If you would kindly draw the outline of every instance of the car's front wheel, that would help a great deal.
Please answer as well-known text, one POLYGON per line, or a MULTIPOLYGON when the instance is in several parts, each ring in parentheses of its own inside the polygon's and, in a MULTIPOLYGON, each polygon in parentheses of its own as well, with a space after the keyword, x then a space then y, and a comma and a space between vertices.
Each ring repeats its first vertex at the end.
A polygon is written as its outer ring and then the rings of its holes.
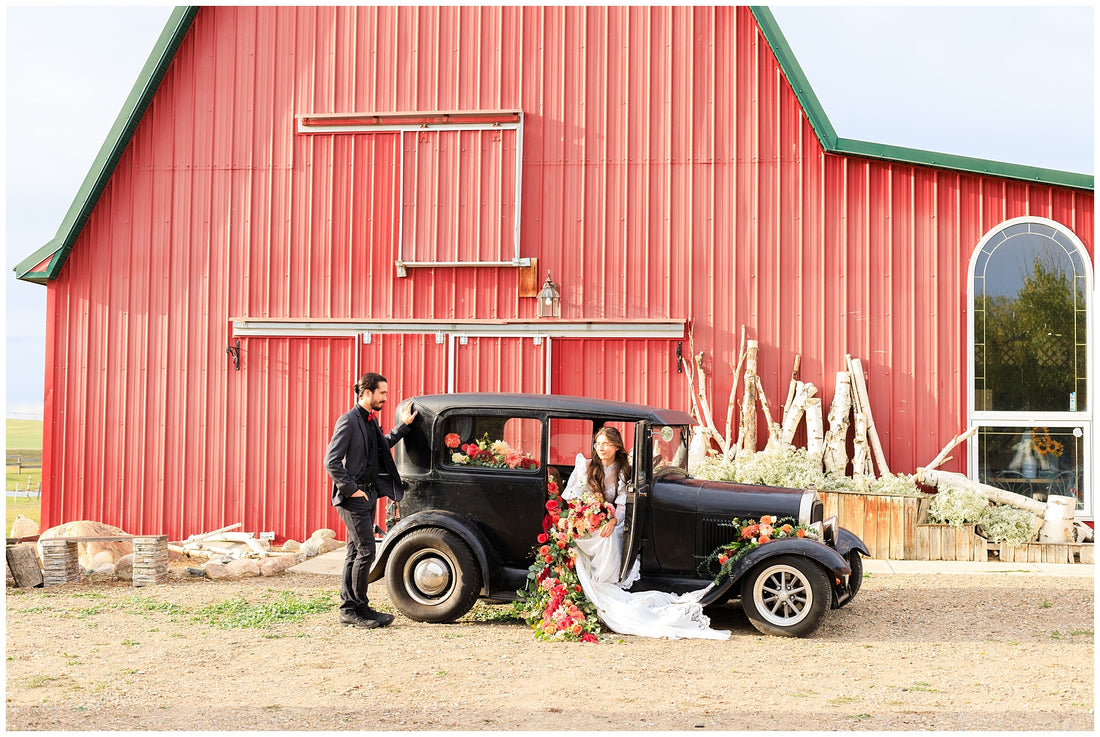
POLYGON ((825 572, 810 560, 794 556, 779 556, 762 562, 746 576, 742 589, 742 607, 753 626, 764 634, 780 636, 801 637, 810 635, 822 624, 831 606, 831 593, 825 572))
POLYGON ((405 616, 417 621, 439 623, 453 621, 468 612, 475 602, 481 587, 479 567, 472 551, 461 538, 450 531, 438 528, 426 528, 413 531, 397 542, 387 561, 386 575, 389 592, 395 605, 405 616))

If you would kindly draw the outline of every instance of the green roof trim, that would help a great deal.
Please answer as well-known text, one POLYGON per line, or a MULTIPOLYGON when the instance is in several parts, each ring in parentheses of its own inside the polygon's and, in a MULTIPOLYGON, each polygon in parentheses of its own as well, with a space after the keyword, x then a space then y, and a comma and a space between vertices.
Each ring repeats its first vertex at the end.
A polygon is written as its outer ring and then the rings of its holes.
POLYGON ((15 268, 17 278, 27 281, 43 283, 56 278, 94 207, 105 188, 163 78, 198 11, 198 6, 180 6, 173 10, 151 53, 64 218, 54 238, 18 264, 15 268), (45 263, 45 270, 32 270, 45 263))
POLYGON ((802 107, 821 144, 827 153, 856 156, 894 162, 935 167, 982 175, 988 175, 1058 186, 1089 190, 1094 190, 1094 177, 1089 175, 896 146, 861 141, 838 137, 770 9, 764 6, 752 6, 751 11, 802 107))
MULTIPOLYGON (((56 278, 140 122, 198 11, 198 6, 181 6, 174 9, 116 120, 53 239, 15 266, 16 277, 25 281, 44 283, 56 278)), ((935 167, 1093 191, 1094 176, 868 142, 838 137, 769 8, 752 5, 751 11, 804 111, 824 150, 829 153, 935 167)))

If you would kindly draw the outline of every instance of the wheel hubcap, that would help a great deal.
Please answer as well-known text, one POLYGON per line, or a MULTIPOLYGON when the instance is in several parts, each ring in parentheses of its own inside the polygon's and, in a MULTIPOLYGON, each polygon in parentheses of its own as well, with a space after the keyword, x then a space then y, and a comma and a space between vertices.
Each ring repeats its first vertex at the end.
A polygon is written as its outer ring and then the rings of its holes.
POLYGON ((411 598, 423 605, 437 605, 451 594, 455 586, 454 568, 447 559, 441 556, 438 551, 424 550, 410 557, 404 566, 403 575, 406 590, 411 598))
POLYGON ((761 615, 768 621, 778 626, 790 626, 796 624, 806 617, 811 610, 813 602, 813 593, 808 583, 797 570, 789 566, 781 565, 770 569, 757 578, 754 588, 754 597, 761 615))

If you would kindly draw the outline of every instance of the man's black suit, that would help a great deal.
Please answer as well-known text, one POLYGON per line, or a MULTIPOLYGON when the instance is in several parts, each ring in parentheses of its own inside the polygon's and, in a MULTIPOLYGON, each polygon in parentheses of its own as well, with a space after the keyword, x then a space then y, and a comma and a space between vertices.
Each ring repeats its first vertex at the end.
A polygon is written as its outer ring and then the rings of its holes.
POLYGON ((387 435, 383 435, 377 419, 368 420, 366 411, 358 405, 338 417, 325 458, 326 469, 333 481, 331 502, 348 528, 347 552, 344 567, 340 609, 342 614, 364 614, 369 608, 367 593, 368 576, 375 557, 374 520, 377 499, 384 496, 399 502, 403 495, 401 480, 390 449, 410 431, 411 426, 401 422, 387 435), (357 490, 365 491, 366 497, 352 497, 357 490))

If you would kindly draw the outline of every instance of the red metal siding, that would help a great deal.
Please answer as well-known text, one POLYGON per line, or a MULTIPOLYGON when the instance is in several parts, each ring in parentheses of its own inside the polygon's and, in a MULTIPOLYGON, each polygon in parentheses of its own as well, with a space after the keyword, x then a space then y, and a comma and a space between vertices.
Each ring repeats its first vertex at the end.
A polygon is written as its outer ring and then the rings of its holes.
MULTIPOLYGON (((331 509, 321 461, 335 415, 351 405, 355 367, 387 373, 395 397, 446 390, 447 362, 455 361, 457 388, 543 391, 545 346, 526 338, 474 338, 451 354, 431 336, 377 336, 358 347, 354 338, 246 338, 239 372, 226 355, 233 317, 396 319, 531 319, 534 300, 517 298, 517 269, 422 268, 396 278, 398 215, 406 214, 405 245, 416 258, 507 258, 511 251, 509 133, 408 136, 403 151, 397 134, 298 134, 295 116, 314 113, 522 109, 525 115, 520 249, 561 285, 564 317, 574 319, 679 318, 694 324, 695 347, 708 353, 714 414, 724 418, 741 324, 760 342, 761 377, 773 408, 782 401, 794 356, 828 402, 846 352, 864 360, 877 424, 892 469, 908 471, 931 458, 965 424, 965 278, 971 251, 985 232, 1005 219, 1028 214, 1057 220, 1073 230, 1093 254, 1093 193, 824 153, 747 7, 445 7, 356 8, 203 6, 59 279, 49 285, 45 523, 86 517, 179 537, 232 522, 300 538, 320 525, 341 529, 331 509), (412 167, 399 193, 398 166, 412 167)), ((553 340, 552 390, 687 408, 686 384, 676 369, 674 340, 553 340)))

